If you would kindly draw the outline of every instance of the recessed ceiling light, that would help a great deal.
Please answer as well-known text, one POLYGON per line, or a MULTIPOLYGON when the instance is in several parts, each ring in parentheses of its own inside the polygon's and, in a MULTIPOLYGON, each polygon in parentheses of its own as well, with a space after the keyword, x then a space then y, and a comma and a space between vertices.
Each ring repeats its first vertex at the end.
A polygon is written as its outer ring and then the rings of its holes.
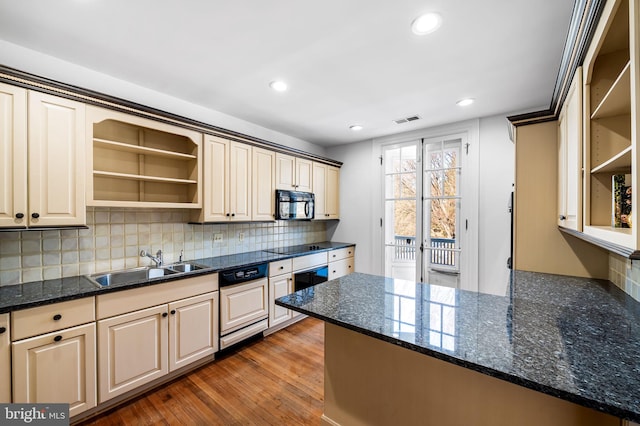
POLYGON ((420 16, 413 21, 411 27, 414 34, 419 35, 425 35, 435 31, 441 26, 442 20, 441 16, 437 13, 430 12, 432 13, 427 13, 420 16))
POLYGON ((459 106, 468 106, 474 103, 474 99, 470 98, 466 98, 458 101, 455 103, 459 106))
POLYGON ((361 125, 356 124, 354 125, 349 126, 349 129, 353 131, 359 131, 363 129, 363 126, 361 125))
POLYGON ((280 80, 277 80, 273 81, 269 84, 272 89, 276 91, 281 92, 286 91, 288 87, 286 83, 280 80))

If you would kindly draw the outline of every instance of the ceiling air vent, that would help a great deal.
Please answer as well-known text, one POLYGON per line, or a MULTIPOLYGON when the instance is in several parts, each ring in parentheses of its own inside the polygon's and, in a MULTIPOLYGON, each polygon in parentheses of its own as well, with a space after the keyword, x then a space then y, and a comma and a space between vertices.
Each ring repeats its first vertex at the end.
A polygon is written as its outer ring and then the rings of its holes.
POLYGON ((394 120, 393 120, 396 124, 400 124, 409 122, 417 120, 418 120, 421 118, 417 115, 416 115, 408 117, 394 120))

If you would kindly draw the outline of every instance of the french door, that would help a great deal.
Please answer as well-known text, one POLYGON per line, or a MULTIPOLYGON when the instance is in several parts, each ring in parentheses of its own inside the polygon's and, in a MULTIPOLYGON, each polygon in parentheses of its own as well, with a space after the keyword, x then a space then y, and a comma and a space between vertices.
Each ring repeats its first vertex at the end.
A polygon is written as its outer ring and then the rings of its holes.
POLYGON ((400 144, 382 146, 382 159, 384 174, 384 218, 382 222, 384 239, 384 271, 386 276, 414 281, 414 280, 453 287, 459 287, 463 245, 461 235, 467 224, 461 220, 463 157, 463 152, 469 150, 463 135, 415 140, 400 144))

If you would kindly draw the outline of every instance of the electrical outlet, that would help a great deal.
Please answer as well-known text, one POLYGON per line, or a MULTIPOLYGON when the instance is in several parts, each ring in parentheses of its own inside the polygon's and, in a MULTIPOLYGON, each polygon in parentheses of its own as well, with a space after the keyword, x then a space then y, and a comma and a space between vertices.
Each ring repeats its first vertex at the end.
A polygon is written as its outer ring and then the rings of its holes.
POLYGON ((243 241, 244 239, 244 232, 243 234, 242 232, 238 234, 238 239, 239 241, 243 241))
POLYGON ((216 242, 222 242, 223 240, 223 234, 221 233, 215 233, 214 236, 213 241, 216 242))

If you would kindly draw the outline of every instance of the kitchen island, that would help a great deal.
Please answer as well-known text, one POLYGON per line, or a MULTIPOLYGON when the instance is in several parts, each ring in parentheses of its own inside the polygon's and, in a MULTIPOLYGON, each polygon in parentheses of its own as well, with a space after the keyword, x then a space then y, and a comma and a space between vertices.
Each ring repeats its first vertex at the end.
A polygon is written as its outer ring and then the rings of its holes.
POLYGON ((324 425, 391 424, 485 425, 620 425, 620 417, 638 422, 640 417, 640 304, 607 281, 517 271, 512 274, 509 294, 503 297, 356 273, 297 292, 277 300, 278 304, 325 321, 325 405, 323 420, 324 425))

